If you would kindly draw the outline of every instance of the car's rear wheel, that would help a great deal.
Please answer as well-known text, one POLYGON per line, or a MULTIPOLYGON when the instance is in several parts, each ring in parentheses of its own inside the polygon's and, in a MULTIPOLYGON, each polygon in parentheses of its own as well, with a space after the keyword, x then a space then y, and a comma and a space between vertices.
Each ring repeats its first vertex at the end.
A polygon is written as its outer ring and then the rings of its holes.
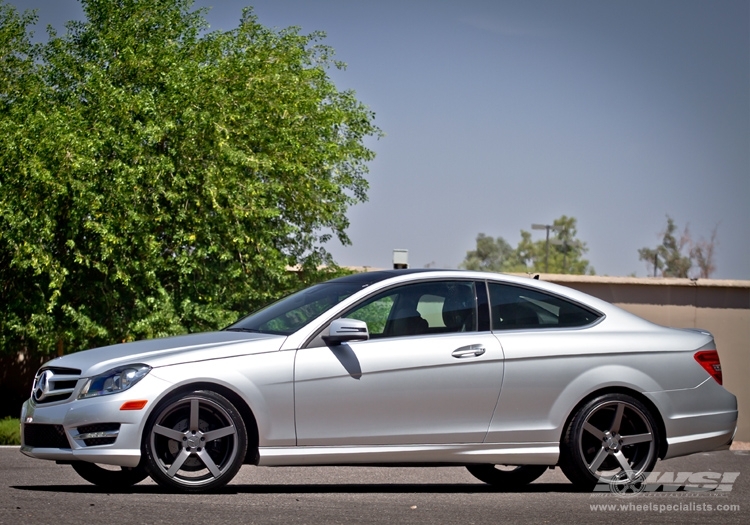
POLYGON ((71 465, 77 474, 87 481, 97 486, 111 490, 124 490, 142 481, 148 477, 146 470, 141 466, 130 468, 126 467, 102 466, 92 463, 81 461, 75 461, 71 465))
POLYGON ((543 475, 548 468, 547 466, 533 465, 512 466, 504 465, 480 464, 467 466, 467 470, 474 476, 481 481, 503 489, 511 489, 531 483, 543 475))
POLYGON ((237 409, 223 396, 211 391, 196 391, 189 393, 175 395, 161 404, 150 418, 144 437, 144 446, 147 470, 153 479, 162 486, 186 492, 204 492, 222 487, 232 479, 243 464, 248 444, 245 425, 237 409))
POLYGON ((623 394, 605 394, 589 401, 580 408, 568 424, 561 443, 560 467, 571 482, 582 488, 590 489, 598 483, 631 484, 642 482, 644 476, 651 471, 658 457, 660 439, 658 426, 649 409, 642 403, 631 396, 623 394))

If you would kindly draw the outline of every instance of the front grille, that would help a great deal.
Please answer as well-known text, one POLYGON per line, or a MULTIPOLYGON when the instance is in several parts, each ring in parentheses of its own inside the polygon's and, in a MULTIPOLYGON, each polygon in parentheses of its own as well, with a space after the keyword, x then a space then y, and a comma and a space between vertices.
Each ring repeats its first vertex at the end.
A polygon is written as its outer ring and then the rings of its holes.
POLYGON ((37 373, 35 377, 31 395, 32 400, 37 404, 45 404, 67 400, 72 394, 80 377, 81 370, 69 368, 53 367, 42 367, 37 373))
POLYGON ((23 424, 23 444, 26 446, 44 448, 63 448, 67 449, 71 448, 64 430, 61 425, 40 424, 23 424))
POLYGON ((67 375, 73 375, 80 376, 82 371, 80 369, 76 369, 59 367, 42 367, 39 371, 45 370, 49 370, 56 374, 67 375))
POLYGON ((70 397, 71 393, 66 393, 64 394, 50 395, 46 396, 43 400, 34 400, 38 404, 43 404, 52 403, 58 401, 62 401, 66 400, 70 397))
POLYGON ((74 439, 82 439, 86 446, 109 445, 115 442, 119 433, 120 423, 98 423, 96 424, 84 425, 77 428, 78 434, 74 439))

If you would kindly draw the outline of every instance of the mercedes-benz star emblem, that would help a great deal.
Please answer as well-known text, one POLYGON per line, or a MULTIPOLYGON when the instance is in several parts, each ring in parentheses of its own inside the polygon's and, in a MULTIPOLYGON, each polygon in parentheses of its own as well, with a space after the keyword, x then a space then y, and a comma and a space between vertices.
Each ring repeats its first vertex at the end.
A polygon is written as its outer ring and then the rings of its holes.
POLYGON ((35 383, 34 387, 33 396, 36 401, 42 401, 50 392, 50 384, 53 374, 50 370, 45 370, 40 374, 35 383))

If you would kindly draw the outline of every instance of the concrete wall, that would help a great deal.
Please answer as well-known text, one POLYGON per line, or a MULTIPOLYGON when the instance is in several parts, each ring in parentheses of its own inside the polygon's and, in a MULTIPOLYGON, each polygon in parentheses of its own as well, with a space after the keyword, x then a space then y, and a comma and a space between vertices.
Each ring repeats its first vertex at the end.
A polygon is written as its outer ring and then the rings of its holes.
POLYGON ((714 336, 722 366, 724 386, 738 398, 739 416, 736 441, 750 441, 750 281, 712 280, 702 279, 694 281, 687 279, 607 277, 542 274, 539 279, 556 283, 576 289, 613 303, 630 312, 660 325, 683 328, 700 328, 710 331, 714 336))

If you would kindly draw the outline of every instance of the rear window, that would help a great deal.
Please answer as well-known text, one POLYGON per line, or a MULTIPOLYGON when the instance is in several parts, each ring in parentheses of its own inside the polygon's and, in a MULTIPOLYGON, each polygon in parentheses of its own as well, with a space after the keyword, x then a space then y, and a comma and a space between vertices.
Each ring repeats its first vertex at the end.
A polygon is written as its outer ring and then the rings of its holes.
POLYGON ((492 330, 505 330, 558 327, 565 328, 586 326, 596 321, 602 315, 579 305, 552 295, 527 288, 495 283, 489 283, 492 330))

